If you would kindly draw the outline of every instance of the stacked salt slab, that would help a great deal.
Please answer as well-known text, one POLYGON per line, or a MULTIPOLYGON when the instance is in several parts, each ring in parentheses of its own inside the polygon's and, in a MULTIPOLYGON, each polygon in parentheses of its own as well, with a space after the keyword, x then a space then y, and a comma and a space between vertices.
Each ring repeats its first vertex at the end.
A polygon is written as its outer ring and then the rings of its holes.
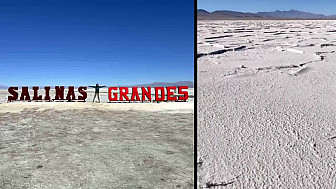
POLYGON ((198 115, 197 141, 198 188, 206 187, 265 188, 336 188, 336 182, 336 110, 336 21, 273 21, 251 21, 198 21, 197 28, 197 62, 198 86, 197 107, 198 115))

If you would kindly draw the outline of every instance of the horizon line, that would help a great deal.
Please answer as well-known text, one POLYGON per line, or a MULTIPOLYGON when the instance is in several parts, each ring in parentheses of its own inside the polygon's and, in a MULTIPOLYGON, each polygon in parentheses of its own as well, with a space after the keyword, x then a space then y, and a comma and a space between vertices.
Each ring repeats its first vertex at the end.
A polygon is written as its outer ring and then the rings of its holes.
POLYGON ((218 11, 230 11, 235 12, 248 13, 252 13, 267 12, 285 11, 294 11, 292 10, 296 11, 308 13, 314 14, 318 14, 326 16, 332 16, 336 15, 336 12, 332 14, 330 14, 316 13, 312 12, 299 10, 295 9, 284 10, 280 10, 276 9, 278 10, 268 11, 260 11, 254 12, 250 11, 252 12, 248 11, 247 12, 245 11, 234 10, 224 9, 219 9, 212 11, 208 10, 204 8, 197 8, 197 10, 203 10, 208 12, 211 13, 218 11))
MULTIPOLYGON (((178 81, 172 82, 159 81, 147 83, 128 84, 108 85, 111 86, 128 86, 143 85, 160 84, 160 83, 165 84, 177 83, 182 82, 189 82, 194 83, 194 81, 188 80, 182 80, 178 81)), ((65 84, 49 85, 41 85, 35 84, 37 85, 16 85, 14 86, 23 87, 32 87, 36 86, 40 87, 49 86, 76 86, 74 87, 83 86, 88 86, 91 84, 86 85, 82 84, 83 85, 69 85, 65 84)), ((13 86, 15 85, 0 84, 0 87, 8 87, 13 86)), ((97 83, 94 83, 91 85, 95 84, 97 83)))

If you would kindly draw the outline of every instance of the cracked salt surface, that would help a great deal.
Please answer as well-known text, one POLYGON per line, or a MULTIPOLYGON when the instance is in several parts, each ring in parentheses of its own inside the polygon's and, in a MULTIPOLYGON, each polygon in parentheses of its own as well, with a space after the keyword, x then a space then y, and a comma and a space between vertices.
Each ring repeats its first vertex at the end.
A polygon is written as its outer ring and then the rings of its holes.
POLYGON ((198 89, 197 109, 198 113, 197 134, 197 160, 198 188, 336 188, 336 126, 336 45, 336 36, 333 32, 336 28, 336 21, 251 21, 198 21, 197 34, 198 54, 206 54, 198 57, 197 61, 198 71, 198 89), (207 53, 238 47, 247 46, 239 51, 226 51, 220 54, 211 54, 207 53), (243 36, 248 29, 248 41, 243 36), (211 38, 212 42, 205 42, 207 38, 211 38), (215 37, 227 35, 231 37, 215 37))

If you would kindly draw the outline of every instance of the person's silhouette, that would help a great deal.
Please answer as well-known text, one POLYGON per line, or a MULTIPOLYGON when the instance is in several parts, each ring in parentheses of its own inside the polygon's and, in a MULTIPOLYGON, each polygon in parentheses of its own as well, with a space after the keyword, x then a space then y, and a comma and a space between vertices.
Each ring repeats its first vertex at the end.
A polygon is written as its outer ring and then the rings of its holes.
POLYGON ((88 86, 94 88, 95 88, 95 94, 93 99, 93 103, 94 102, 96 95, 98 97, 98 101, 100 104, 99 93, 99 88, 102 88, 106 86, 99 86, 98 82, 95 86, 88 86))

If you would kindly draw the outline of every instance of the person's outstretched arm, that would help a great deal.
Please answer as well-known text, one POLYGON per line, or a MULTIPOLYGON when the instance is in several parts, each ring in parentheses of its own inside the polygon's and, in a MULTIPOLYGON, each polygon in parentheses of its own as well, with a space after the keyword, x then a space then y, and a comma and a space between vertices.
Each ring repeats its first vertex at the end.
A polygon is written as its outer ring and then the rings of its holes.
POLYGON ((99 88, 102 88, 107 86, 99 86, 99 88))
POLYGON ((94 86, 88 86, 94 88, 96 87, 94 86))

